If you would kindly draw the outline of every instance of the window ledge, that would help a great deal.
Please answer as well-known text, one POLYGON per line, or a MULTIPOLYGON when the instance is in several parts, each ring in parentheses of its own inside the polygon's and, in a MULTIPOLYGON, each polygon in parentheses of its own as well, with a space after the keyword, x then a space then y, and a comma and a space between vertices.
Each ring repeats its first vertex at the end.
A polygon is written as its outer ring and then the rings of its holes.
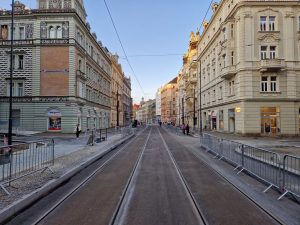
POLYGON ((234 94, 230 94, 232 95, 228 95, 227 97, 232 97, 236 95, 234 94))
POLYGON ((267 91, 269 92, 264 92, 260 91, 260 94, 281 94, 281 91, 273 92, 267 91))
POLYGON ((271 31, 263 31, 259 30, 258 32, 261 33, 280 33, 280 31, 279 30, 271 31))

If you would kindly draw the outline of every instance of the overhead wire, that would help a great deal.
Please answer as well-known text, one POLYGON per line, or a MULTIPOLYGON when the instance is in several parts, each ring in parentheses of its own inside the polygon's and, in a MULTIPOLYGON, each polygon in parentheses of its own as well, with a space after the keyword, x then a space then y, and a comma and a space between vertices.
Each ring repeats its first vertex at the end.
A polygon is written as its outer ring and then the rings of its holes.
POLYGON ((135 78, 136 79, 139 86, 144 96, 145 94, 145 93, 135 72, 132 66, 126 53, 125 49, 123 45, 119 34, 114 21, 112 15, 108 6, 106 0, 103 0, 105 4, 107 10, 111 21, 113 26, 119 42, 121 46, 123 53, 125 57, 125 59, 127 62, 135 78))

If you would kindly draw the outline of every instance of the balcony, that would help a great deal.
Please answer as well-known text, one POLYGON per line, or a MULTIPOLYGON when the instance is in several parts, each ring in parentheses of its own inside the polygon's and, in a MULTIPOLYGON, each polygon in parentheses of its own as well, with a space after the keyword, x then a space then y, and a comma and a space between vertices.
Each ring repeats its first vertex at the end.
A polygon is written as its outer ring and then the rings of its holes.
POLYGON ((78 78, 82 79, 83 80, 87 80, 86 74, 80 70, 77 70, 76 73, 78 78))
POLYGON ((284 60, 282 59, 264 59, 259 62, 259 67, 261 72, 274 71, 282 70, 285 69, 286 65, 284 60))
POLYGON ((231 79, 234 75, 235 77, 236 71, 236 66, 228 66, 221 69, 221 78, 226 79, 231 79))

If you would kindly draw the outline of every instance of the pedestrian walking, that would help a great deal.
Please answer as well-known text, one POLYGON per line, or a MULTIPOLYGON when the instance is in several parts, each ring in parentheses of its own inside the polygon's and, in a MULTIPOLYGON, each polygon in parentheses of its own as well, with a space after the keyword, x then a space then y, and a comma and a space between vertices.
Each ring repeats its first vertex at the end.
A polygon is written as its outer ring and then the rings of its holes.
POLYGON ((78 123, 75 129, 77 130, 75 130, 76 132, 76 138, 79 139, 79 136, 81 132, 81 129, 79 124, 78 123))
POLYGON ((182 125, 182 131, 185 136, 186 127, 184 123, 182 125))
POLYGON ((187 124, 186 127, 186 134, 189 135, 189 124, 187 124))

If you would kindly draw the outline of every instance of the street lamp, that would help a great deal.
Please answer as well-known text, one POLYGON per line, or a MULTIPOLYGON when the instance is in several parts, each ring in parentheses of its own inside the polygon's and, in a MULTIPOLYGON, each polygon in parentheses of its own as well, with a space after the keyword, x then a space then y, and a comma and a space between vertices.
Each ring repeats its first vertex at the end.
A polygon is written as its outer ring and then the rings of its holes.
POLYGON ((10 81, 9 100, 9 118, 8 135, 8 145, 12 145, 12 114, 13 92, 13 87, 12 89, 13 83, 13 53, 14 29, 14 0, 12 0, 12 10, 11 15, 12 13, 11 22, 11 44, 10 63, 10 81))

